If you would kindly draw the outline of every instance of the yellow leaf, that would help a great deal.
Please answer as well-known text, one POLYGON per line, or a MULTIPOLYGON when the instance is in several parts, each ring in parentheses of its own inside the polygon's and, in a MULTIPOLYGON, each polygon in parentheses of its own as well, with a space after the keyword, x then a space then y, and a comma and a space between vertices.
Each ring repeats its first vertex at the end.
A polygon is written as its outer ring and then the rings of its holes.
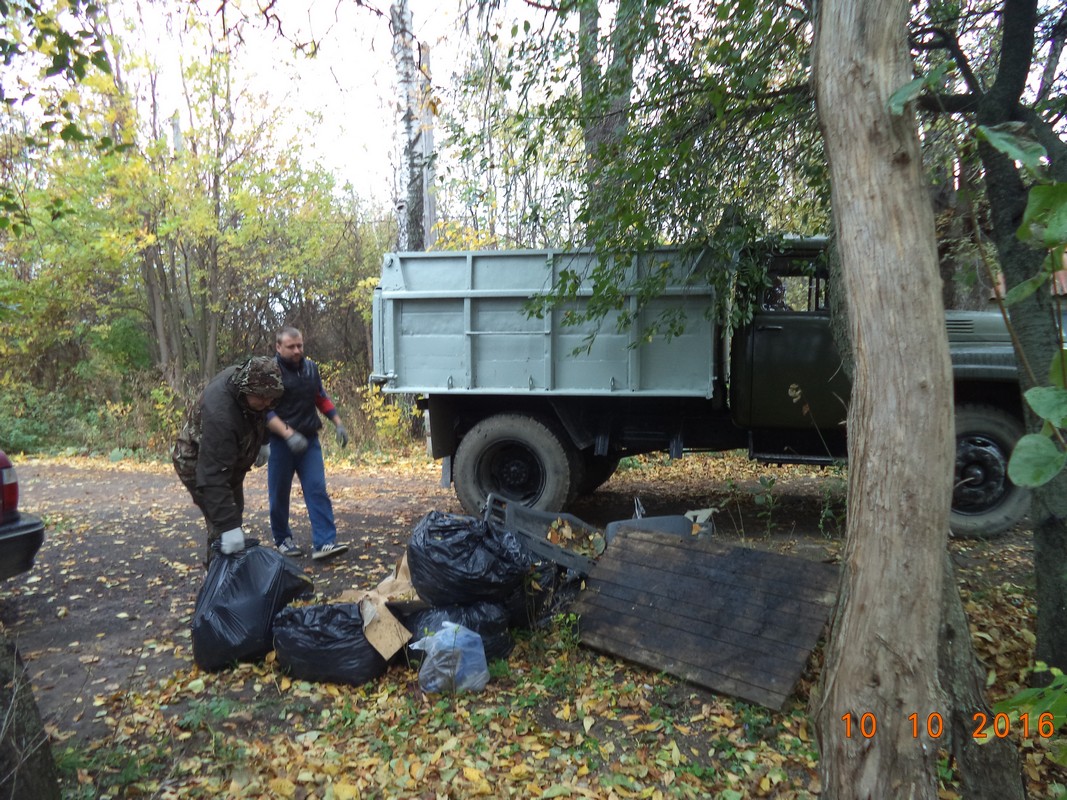
POLYGON ((759 787, 763 792, 768 792, 771 787, 771 783, 768 777, 765 776, 760 780, 759 787))
POLYGON ((291 679, 287 677, 283 677, 279 683, 280 690, 284 692, 290 688, 291 684, 291 679))
POLYGON ((473 783, 483 780, 483 773, 475 767, 465 766, 463 770, 464 777, 469 781, 473 783))
POLYGON ((583 720, 583 726, 586 733, 588 734, 595 723, 595 719, 591 716, 586 716, 583 720))
POLYGON ((672 763, 676 766, 680 764, 682 759, 679 747, 673 739, 670 744, 671 759, 672 763))
POLYGON ((296 792, 296 787, 294 783, 285 778, 274 778, 268 783, 273 793, 287 800, 294 797, 296 792))
POLYGON ((335 800, 359 800, 360 796, 359 789, 348 783, 333 784, 333 792, 335 800))

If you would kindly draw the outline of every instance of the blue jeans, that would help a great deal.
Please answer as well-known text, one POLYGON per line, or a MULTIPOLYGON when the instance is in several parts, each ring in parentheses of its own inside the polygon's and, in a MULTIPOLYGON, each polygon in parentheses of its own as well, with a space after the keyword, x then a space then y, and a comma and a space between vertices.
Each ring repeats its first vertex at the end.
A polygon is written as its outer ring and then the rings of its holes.
POLYGON ((290 499, 294 473, 299 477, 311 525, 313 546, 317 548, 336 541, 336 529, 331 501, 327 495, 323 457, 318 436, 308 437, 308 449, 300 456, 294 456, 282 438, 272 434, 270 440, 270 450, 267 479, 271 528, 275 544, 280 544, 293 534, 289 523, 290 509, 290 499))

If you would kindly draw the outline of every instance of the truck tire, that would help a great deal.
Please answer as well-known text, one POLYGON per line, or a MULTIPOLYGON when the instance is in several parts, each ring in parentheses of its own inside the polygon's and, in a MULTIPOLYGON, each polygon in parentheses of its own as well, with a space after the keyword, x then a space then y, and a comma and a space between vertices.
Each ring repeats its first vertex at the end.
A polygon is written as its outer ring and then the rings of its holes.
POLYGON ((457 496, 468 514, 481 515, 490 492, 536 510, 560 511, 569 499, 572 485, 572 466, 563 438, 541 419, 521 414, 499 414, 480 421, 462 438, 456 452, 453 475, 457 496))
POLYGON ((1008 461, 1016 443, 1024 431, 1021 421, 999 408, 981 405, 960 405, 955 412, 956 438, 957 442, 954 487, 950 524, 953 536, 963 538, 987 538, 1002 534, 1021 521, 1029 511, 1030 491, 1012 483, 1007 474, 1008 461))

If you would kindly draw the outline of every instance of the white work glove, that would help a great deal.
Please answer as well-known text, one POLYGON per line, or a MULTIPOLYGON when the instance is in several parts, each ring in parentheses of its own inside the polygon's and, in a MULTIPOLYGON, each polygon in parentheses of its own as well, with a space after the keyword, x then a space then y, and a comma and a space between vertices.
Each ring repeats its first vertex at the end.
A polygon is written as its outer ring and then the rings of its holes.
POLYGON ((245 535, 242 527, 238 527, 233 529, 226 531, 221 534, 221 552, 226 555, 243 551, 245 545, 245 535))
POLYGON ((294 456, 299 456, 306 452, 308 448, 308 441, 306 437, 295 430, 285 441, 291 452, 294 456))
POLYGON ((268 462, 270 450, 269 444, 265 444, 260 449, 254 463, 254 467, 262 467, 268 462))

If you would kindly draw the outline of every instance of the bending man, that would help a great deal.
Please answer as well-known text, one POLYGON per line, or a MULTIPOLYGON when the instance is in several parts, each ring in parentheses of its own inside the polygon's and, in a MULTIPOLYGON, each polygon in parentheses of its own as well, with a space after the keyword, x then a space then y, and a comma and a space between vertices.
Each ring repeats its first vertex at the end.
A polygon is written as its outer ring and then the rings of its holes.
POLYGON ((204 515, 207 526, 207 537, 203 563, 208 566, 214 554, 212 544, 221 538, 222 552, 234 552, 244 548, 243 514, 244 506, 243 482, 247 473, 257 461, 261 446, 266 438, 266 412, 281 397, 284 390, 280 370, 274 359, 267 356, 258 356, 224 370, 211 380, 191 407, 172 451, 172 460, 179 477, 204 515))
POLYGON ((279 553, 293 557, 303 556, 303 551, 294 541, 289 523, 291 490, 294 473, 299 477, 312 530, 313 559, 322 559, 339 555, 347 550, 347 545, 336 543, 336 528, 331 501, 326 490, 324 464, 318 434, 323 425, 320 414, 324 415, 334 424, 337 440, 341 447, 347 446, 348 437, 337 411, 324 389, 317 365, 304 355, 302 334, 295 327, 284 327, 276 333, 276 357, 286 392, 275 409, 269 413, 267 423, 271 436, 268 470, 268 490, 272 533, 279 553))

